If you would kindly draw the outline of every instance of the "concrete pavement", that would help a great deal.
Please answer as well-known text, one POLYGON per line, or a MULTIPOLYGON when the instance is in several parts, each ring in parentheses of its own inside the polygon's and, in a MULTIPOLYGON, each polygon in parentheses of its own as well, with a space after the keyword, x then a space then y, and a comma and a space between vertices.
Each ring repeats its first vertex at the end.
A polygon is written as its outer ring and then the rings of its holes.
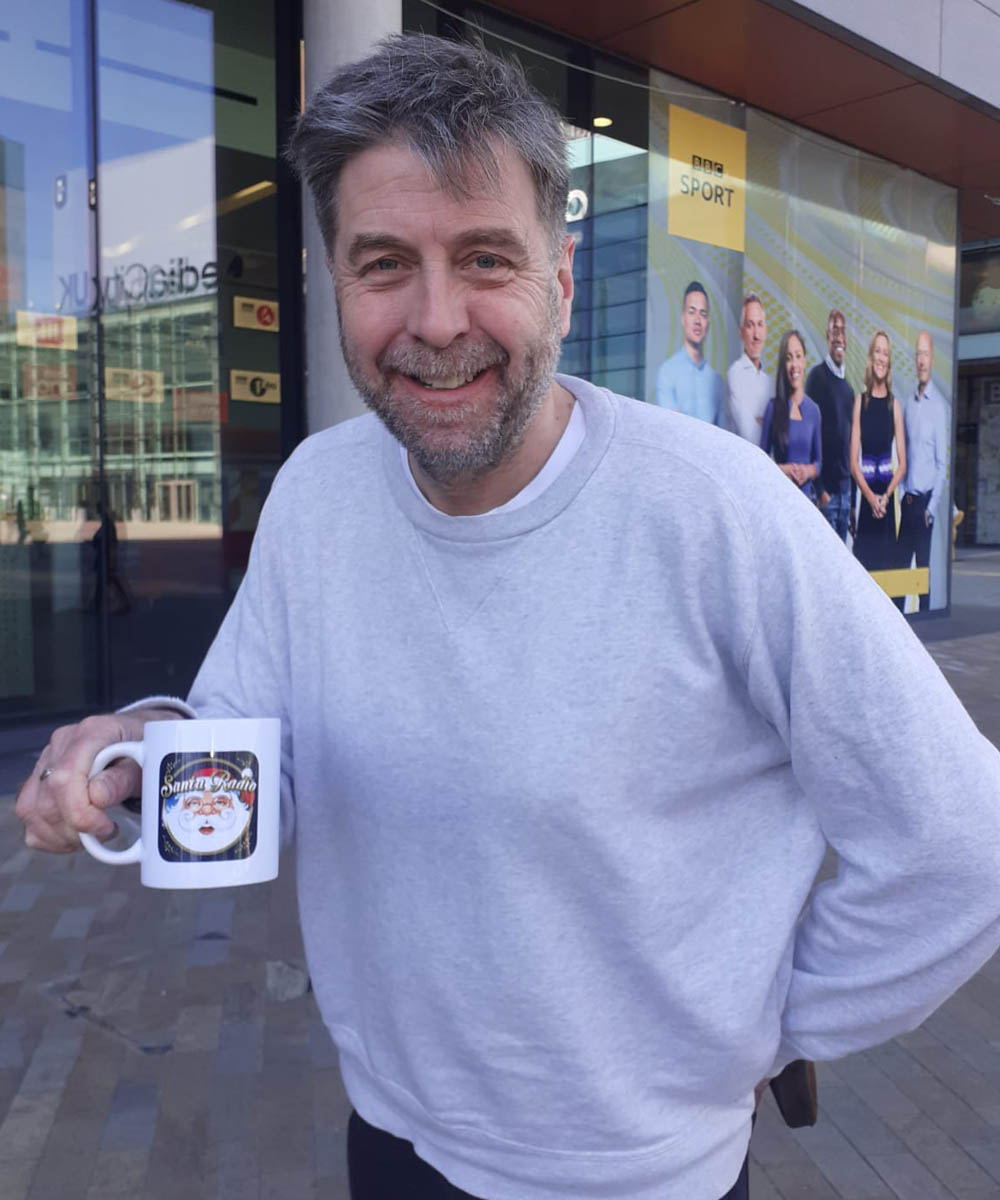
MULTIPOLYGON (((308 986, 295 905, 293 861, 286 858, 275 884, 200 893, 141 889, 136 868, 109 868, 84 855, 51 857, 24 850, 10 795, 49 733, 41 726, 0 742, 0 1200, 347 1200, 343 1137, 348 1109, 332 1050, 308 986)), ((792 1132, 783 1127, 768 1095, 752 1141, 752 1200, 994 1200, 1000 1199, 1000 957, 996 958, 916 1032, 869 1052, 821 1067, 821 1120, 815 1129, 792 1132)), ((984 733, 1000 743, 1000 553, 965 552, 956 566, 953 617, 920 625, 921 634, 984 733)))

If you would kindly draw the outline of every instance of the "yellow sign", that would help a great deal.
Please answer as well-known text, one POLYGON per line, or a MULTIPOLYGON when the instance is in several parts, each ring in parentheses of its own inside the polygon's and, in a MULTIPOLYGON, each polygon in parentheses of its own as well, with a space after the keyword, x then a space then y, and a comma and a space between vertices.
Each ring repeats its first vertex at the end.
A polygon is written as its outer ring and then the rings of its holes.
POLYGON ((745 244, 746 181, 746 132, 676 106, 669 106, 668 233, 741 252, 745 244))
POLYGON ((890 597, 896 598, 912 595, 923 595, 929 593, 929 568, 916 568, 892 569, 871 572, 872 577, 890 597))
POLYGON ((279 332, 279 302, 241 296, 234 296, 234 310, 233 321, 234 327, 279 332))
POLYGON ((16 315, 16 333, 15 338, 17 346, 29 348, 77 349, 77 319, 72 316, 53 315, 17 310, 16 315))
POLYGON ((230 396, 232 400, 269 403, 280 403, 280 375, 276 373, 230 370, 230 396))
POLYGON ((162 404, 164 399, 164 373, 160 371, 125 368, 107 367, 104 372, 105 380, 105 397, 107 401, 162 404))

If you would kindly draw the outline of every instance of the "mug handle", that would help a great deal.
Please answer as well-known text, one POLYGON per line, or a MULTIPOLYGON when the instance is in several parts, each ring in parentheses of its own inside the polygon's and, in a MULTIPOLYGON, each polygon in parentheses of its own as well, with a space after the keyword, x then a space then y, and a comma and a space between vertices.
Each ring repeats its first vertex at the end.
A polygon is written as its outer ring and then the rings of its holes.
MULTIPOLYGON (((141 861, 143 852, 141 837, 125 850, 118 851, 109 849, 93 835, 81 832, 79 836, 82 845, 92 856, 103 862, 116 865, 130 864, 141 861)), ((92 779, 110 762, 115 759, 125 757, 131 758, 142 768, 144 764, 144 747, 142 742, 119 742, 107 746, 98 753, 87 779, 92 779)))

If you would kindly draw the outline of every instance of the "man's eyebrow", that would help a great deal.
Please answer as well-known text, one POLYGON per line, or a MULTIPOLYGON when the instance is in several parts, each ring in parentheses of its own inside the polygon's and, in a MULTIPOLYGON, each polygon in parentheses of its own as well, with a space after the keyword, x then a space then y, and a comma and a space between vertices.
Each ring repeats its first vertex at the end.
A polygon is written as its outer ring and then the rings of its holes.
MULTIPOLYGON (((484 226, 464 230, 451 240, 452 249, 460 251, 472 246, 486 246, 522 256, 528 254, 528 246, 524 239, 512 229, 501 226, 484 226)), ((351 241, 347 254, 347 262, 353 266, 363 256, 372 252, 388 253, 406 251, 412 249, 406 241, 388 232, 358 233, 351 241)))
POLYGON ((353 266, 363 255, 372 251, 399 251, 407 249, 407 244, 397 236, 387 233, 358 233, 352 240, 348 249, 347 260, 353 266))
POLYGON ((458 250, 474 245, 486 245, 494 248, 507 250, 514 253, 527 254, 528 247, 524 239, 510 228, 484 226, 466 230, 454 238, 452 244, 458 250))

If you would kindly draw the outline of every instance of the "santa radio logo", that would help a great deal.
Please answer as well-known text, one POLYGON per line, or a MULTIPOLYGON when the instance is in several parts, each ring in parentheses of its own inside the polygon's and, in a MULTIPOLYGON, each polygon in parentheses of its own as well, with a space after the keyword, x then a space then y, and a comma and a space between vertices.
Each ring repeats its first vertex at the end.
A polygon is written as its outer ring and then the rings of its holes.
POLYGON ((257 758, 251 751, 214 753, 184 752, 169 755, 161 762, 159 794, 160 813, 159 830, 159 851, 164 860, 174 862, 212 861, 245 859, 254 853, 257 837, 257 798, 259 771, 257 758))

